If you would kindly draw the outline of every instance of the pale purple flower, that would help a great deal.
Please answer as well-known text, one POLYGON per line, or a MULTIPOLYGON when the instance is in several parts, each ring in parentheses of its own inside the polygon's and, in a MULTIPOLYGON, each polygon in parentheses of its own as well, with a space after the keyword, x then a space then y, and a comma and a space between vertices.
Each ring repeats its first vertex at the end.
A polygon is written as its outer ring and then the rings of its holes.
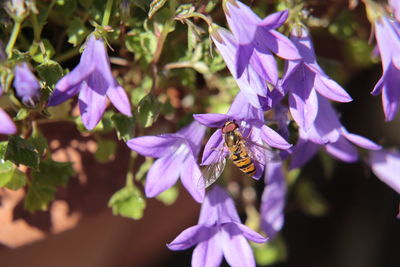
POLYGON ((389 0, 388 2, 397 20, 400 21, 400 1, 398 0, 389 0))
POLYGON ((202 202, 204 195, 204 189, 198 187, 198 183, 202 176, 201 172, 197 163, 197 157, 200 150, 201 144, 206 128, 194 120, 191 124, 183 128, 176 133, 172 134, 165 134, 154 136, 144 136, 133 138, 127 142, 128 147, 133 150, 144 156, 158 158, 153 164, 149 170, 146 178, 145 191, 147 197, 155 197, 175 184, 180 177, 183 185, 197 202, 202 202))
POLYGON ((333 80, 328 77, 320 67, 317 62, 311 39, 307 30, 303 28, 292 30, 291 39, 296 46, 302 58, 298 60, 290 60, 286 62, 285 71, 282 83, 283 90, 289 94, 289 103, 290 111, 294 119, 299 126, 306 130, 310 127, 316 116, 318 111, 318 104, 317 95, 319 94, 332 100, 340 102, 350 102, 352 99, 342 87, 333 80))
POLYGON ((13 84, 17 97, 21 99, 24 104, 28 106, 35 106, 39 100, 40 96, 40 89, 41 87, 38 81, 30 69, 26 62, 20 63, 22 64, 17 64, 15 68, 15 76, 13 84))
MULTIPOLYGON (((0 108, 0 134, 4 134, 8 135, 16 133, 16 127, 13 121, 12 120, 3 109, 0 108)), ((3 89, 1 85, 0 86, 0 96, 2 95, 3 91, 3 89)))
POLYGON ((347 162, 353 162, 357 161, 359 156, 358 151, 355 145, 368 150, 379 150, 381 147, 368 139, 359 135, 353 134, 347 131, 345 127, 340 122, 337 115, 330 102, 325 98, 319 95, 317 96, 318 106, 318 112, 314 121, 308 130, 299 129, 299 141, 293 149, 291 168, 295 168, 303 166, 317 152, 319 148, 323 147, 329 154, 342 161, 347 162))
POLYGON ((252 65, 248 65, 240 77, 236 76, 237 68, 235 60, 235 56, 238 49, 238 46, 234 36, 227 30, 219 27, 215 28, 211 35, 214 42, 219 52, 223 58, 228 68, 235 79, 241 92, 245 95, 247 99, 254 107, 267 109, 271 107, 283 97, 283 92, 279 92, 277 89, 269 90, 266 82, 257 72, 252 65))
POLYGON ((382 16, 375 21, 375 35, 382 63, 383 72, 382 76, 375 86, 374 90, 370 93, 374 95, 382 94, 382 103, 385 115, 385 119, 389 121, 393 120, 399 109, 400 97, 400 23, 386 16, 382 16))
POLYGON ((101 38, 98 40, 93 34, 89 39, 83 52, 79 64, 68 74, 64 77, 56 84, 56 88, 49 101, 49 106, 57 105, 65 101, 79 92, 79 105, 82 121, 86 128, 90 130, 96 126, 102 117, 107 105, 107 97, 116 108, 122 113, 127 116, 132 116, 130 103, 126 93, 113 76, 111 72, 110 64, 104 42, 101 38))
POLYGON ((230 28, 234 35, 238 45, 235 55, 236 70, 235 77, 237 78, 242 76, 244 72, 249 71, 247 66, 251 65, 254 70, 265 80, 276 86, 278 79, 278 75, 277 64, 272 53, 273 53, 284 59, 298 59, 300 56, 296 48, 287 37, 275 30, 281 26, 286 21, 288 14, 288 10, 274 13, 263 19, 259 18, 250 8, 239 1, 233 0, 224 1, 225 14, 230 28))
MULTIPOLYGON (((261 146, 268 146, 281 149, 287 149, 292 146, 276 132, 265 124, 264 119, 263 111, 252 106, 241 92, 239 92, 232 104, 229 110, 226 114, 194 114, 194 118, 199 122, 208 127, 215 128, 215 127, 220 128, 224 126, 225 122, 229 121, 233 121, 239 125, 243 137, 254 143, 258 144, 261 146)), ((218 156, 221 150, 224 157, 228 156, 229 152, 227 148, 224 144, 222 129, 217 129, 210 138, 204 149, 202 160, 202 165, 209 165, 214 163, 218 160, 218 156)), ((263 172, 268 155, 263 152, 253 151, 257 156, 260 161, 254 162, 257 171, 253 177, 259 179, 263 172)))
POLYGON ((267 241, 267 239, 241 223, 233 201, 221 187, 215 186, 206 194, 205 200, 202 205, 198 224, 187 229, 180 233, 171 243, 167 245, 170 250, 185 250, 196 245, 192 257, 192 267, 206 267, 219 266, 224 256, 230 266, 244 266, 248 267, 255 266, 254 256, 251 248, 246 239, 250 240, 257 243, 262 243, 267 241))
POLYGON ((282 162, 278 161, 272 161, 268 162, 265 174, 265 187, 262 196, 260 212, 261 214, 261 229, 266 233, 269 238, 273 239, 276 235, 281 229, 283 225, 284 221, 284 210, 286 199, 286 184, 282 169, 282 162))
POLYGON ((400 194, 400 153, 396 151, 384 150, 378 151, 370 151, 369 156, 368 162, 374 174, 383 182, 389 186, 399 194, 400 194))

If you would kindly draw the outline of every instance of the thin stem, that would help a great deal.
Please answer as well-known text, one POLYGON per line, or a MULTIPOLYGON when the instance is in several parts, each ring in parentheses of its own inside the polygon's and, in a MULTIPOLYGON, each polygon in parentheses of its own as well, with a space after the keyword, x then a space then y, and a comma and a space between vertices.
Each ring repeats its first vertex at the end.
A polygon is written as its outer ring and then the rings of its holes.
POLYGON ((133 172, 133 168, 134 162, 137 156, 137 153, 133 151, 132 151, 130 155, 130 157, 128 163, 128 168, 126 178, 126 185, 129 186, 133 186, 133 179, 134 175, 133 172))
POLYGON ((31 15, 31 19, 34 33, 34 40, 37 42, 41 41, 40 40, 41 32, 42 26, 41 28, 38 22, 36 14, 35 15, 32 11, 31 15))
POLYGON ((22 21, 15 21, 15 23, 13 27, 12 33, 10 37, 9 41, 6 47, 6 52, 9 58, 11 58, 12 54, 12 51, 16 41, 21 28, 21 25, 22 21))
POLYGON ((112 9, 113 4, 113 0, 107 0, 106 6, 103 16, 102 22, 102 26, 104 26, 108 25, 112 9))
POLYGON ((79 49, 81 48, 77 47, 75 48, 74 48, 68 51, 61 55, 57 56, 54 60, 60 63, 69 59, 79 54, 79 49))

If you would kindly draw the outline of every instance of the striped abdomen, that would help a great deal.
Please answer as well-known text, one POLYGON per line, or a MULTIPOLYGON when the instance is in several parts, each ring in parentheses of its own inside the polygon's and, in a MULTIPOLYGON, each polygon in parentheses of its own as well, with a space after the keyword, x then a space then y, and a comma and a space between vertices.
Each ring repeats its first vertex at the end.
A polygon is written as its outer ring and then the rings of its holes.
POLYGON ((246 174, 251 176, 255 174, 256 170, 255 166, 251 159, 250 158, 244 145, 242 144, 237 146, 229 148, 231 152, 231 158, 233 162, 240 170, 246 174))

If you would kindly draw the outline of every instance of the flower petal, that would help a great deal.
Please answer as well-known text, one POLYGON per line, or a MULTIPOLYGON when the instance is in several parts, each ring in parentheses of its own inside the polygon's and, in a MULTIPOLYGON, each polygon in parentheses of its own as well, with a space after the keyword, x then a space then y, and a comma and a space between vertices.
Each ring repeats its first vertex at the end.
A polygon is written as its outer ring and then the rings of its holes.
POLYGON ((234 222, 235 223, 231 223, 225 224, 225 226, 229 232, 234 234, 236 233, 241 234, 246 238, 256 243, 263 243, 269 240, 260 234, 248 227, 247 226, 240 223, 234 222), (237 229, 234 228, 237 227, 237 229))
POLYGON ((215 233, 215 229, 214 231, 208 227, 201 225, 196 225, 191 227, 190 227, 181 232, 171 243, 167 244, 167 247, 171 250, 184 250, 189 248, 201 242, 203 242, 209 240, 215 233))
POLYGON ((115 86, 117 87, 109 87, 107 91, 107 95, 113 105, 122 113, 127 116, 132 116, 131 110, 131 106, 127 95, 124 89, 120 86, 115 86))
POLYGON ((272 147, 273 147, 286 150, 292 146, 291 144, 287 143, 287 141, 271 128, 265 125, 264 124, 261 128, 261 136, 262 140, 272 147))
POLYGON ((17 130, 15 125, 11 118, 8 115, 4 110, 0 108, 0 134, 10 135, 11 134, 15 134, 17 130))
POLYGON ((146 196, 150 198, 158 195, 172 186, 176 183, 179 177, 182 167, 182 165, 186 156, 185 154, 176 152, 171 155, 165 156, 160 158, 154 162, 149 171, 147 175, 145 186, 145 190, 146 196))
POLYGON ((220 266, 221 260, 222 262, 223 252, 221 246, 220 235, 216 232, 218 231, 216 227, 210 227, 209 229, 210 233, 210 237, 206 240, 198 243, 198 244, 193 251, 191 265, 193 267, 216 267, 220 266))
MULTIPOLYGON (((260 43, 264 44, 274 53, 278 56, 284 59, 291 60, 300 59, 301 57, 298 50, 294 44, 284 35, 277 31, 273 30, 268 31, 258 26, 257 30, 256 35, 260 43)), ((256 50, 259 50, 258 46, 256 50)))
POLYGON ((322 95, 334 101, 341 102, 348 102, 352 101, 352 99, 346 91, 338 84, 333 80, 323 75, 316 75, 315 82, 315 89, 322 95))
POLYGON ((237 267, 245 266, 248 267, 255 266, 254 256, 251 248, 245 237, 241 233, 236 226, 232 224, 224 225, 223 230, 221 233, 221 241, 223 248, 223 252, 226 260, 230 266, 237 267))
POLYGON ((271 29, 275 29, 278 28, 283 25, 283 23, 287 20, 288 16, 288 11, 287 9, 285 10, 273 13, 262 20, 258 25, 261 26, 267 27, 271 29))
POLYGON ((88 130, 92 130, 99 122, 103 115, 106 108, 107 100, 105 95, 101 95, 96 91, 90 86, 84 81, 81 86, 79 97, 79 106, 83 124, 88 130))
POLYGON ((127 142, 128 147, 133 150, 144 156, 156 158, 161 157, 176 150, 180 144, 181 140, 173 134, 163 134, 165 135, 151 136, 144 136, 138 137, 131 139, 127 142))
POLYGON ((218 128, 223 126, 225 122, 229 120, 229 116, 225 114, 212 113, 208 113, 206 114, 194 114, 193 116, 195 120, 204 125, 211 128, 218 128))
POLYGON ((342 130, 342 135, 348 140, 354 144, 360 147, 371 150, 380 150, 382 147, 378 145, 370 140, 362 136, 350 133, 345 130, 343 132, 342 130))
POLYGON ((385 183, 389 186, 399 194, 400 194, 400 180, 398 175, 400 168, 400 153, 393 151, 384 150, 380 151, 372 151, 368 154, 370 156, 368 161, 374 173, 381 181, 385 183))
POLYGON ((76 95, 79 91, 81 87, 81 84, 76 84, 78 85, 68 87, 64 87, 65 90, 63 91, 57 87, 56 88, 50 98, 48 104, 48 106, 55 106, 60 104, 72 97, 76 95))
POLYGON ((205 134, 206 128, 206 127, 195 120, 187 126, 183 128, 177 132, 177 135, 179 135, 183 138, 186 139, 191 147, 193 153, 196 158, 200 150, 203 139, 205 134))
POLYGON ((358 152, 354 145, 353 145, 343 137, 340 137, 337 142, 333 143, 326 144, 325 148, 327 152, 338 159, 349 163, 356 162, 358 159, 358 152))
POLYGON ((209 165, 218 162, 222 157, 226 157, 228 154, 224 147, 224 142, 222 137, 222 133, 221 129, 217 129, 212 135, 209 139, 203 151, 202 160, 201 166, 202 165, 209 165))
POLYGON ((203 178, 200 169, 191 153, 189 153, 187 158, 182 167, 181 175, 181 179, 182 183, 187 190, 197 202, 201 203, 204 199, 205 193, 204 187, 199 187, 199 182, 203 178))
POLYGON ((304 139, 305 138, 299 138, 298 142, 294 148, 291 157, 290 169, 300 168, 304 165, 315 155, 318 150, 320 146, 320 145, 316 144, 304 139))

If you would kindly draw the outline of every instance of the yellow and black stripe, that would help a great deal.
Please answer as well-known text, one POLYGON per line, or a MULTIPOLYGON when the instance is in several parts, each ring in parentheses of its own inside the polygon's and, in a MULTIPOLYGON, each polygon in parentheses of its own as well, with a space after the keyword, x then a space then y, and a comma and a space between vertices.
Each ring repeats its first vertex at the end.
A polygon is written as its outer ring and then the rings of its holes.
POLYGON ((238 145, 232 152, 231 157, 234 164, 243 172, 248 175, 254 175, 256 171, 255 165, 254 165, 245 149, 241 149, 238 145))

